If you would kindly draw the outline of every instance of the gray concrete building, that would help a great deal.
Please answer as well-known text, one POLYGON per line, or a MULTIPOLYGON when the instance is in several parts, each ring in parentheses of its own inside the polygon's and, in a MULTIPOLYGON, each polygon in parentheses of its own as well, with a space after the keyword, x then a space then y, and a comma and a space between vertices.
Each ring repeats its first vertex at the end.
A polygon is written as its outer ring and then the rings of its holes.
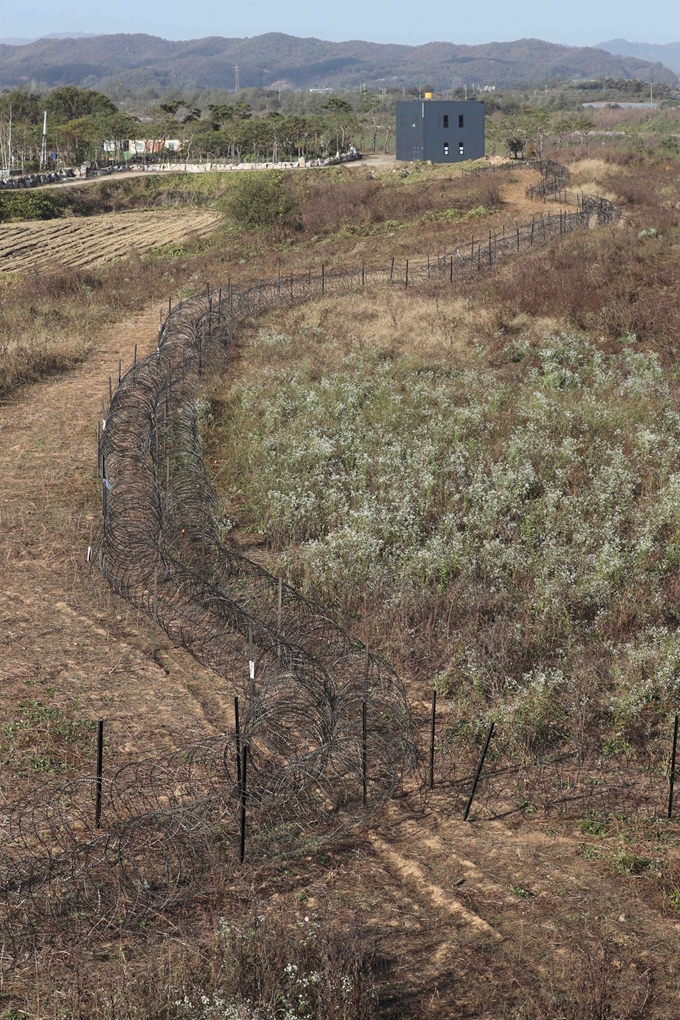
POLYGON ((476 101, 456 101, 426 99, 417 101, 404 101, 396 103, 396 158, 401 161, 428 160, 434 163, 454 163, 483 157, 485 153, 484 104, 476 101))

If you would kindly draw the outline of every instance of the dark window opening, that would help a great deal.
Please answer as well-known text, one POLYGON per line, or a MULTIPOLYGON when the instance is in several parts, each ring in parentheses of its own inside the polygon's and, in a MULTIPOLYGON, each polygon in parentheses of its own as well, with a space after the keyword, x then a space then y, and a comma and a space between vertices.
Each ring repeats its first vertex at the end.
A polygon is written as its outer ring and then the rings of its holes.
POLYGON ((443 128, 446 128, 445 129, 449 127, 449 116, 447 115, 443 115, 443 128))
POLYGON ((464 145, 461 141, 459 144, 458 150, 459 148, 459 155, 464 155, 464 145))
POLYGON ((446 141, 444 144, 444 155, 447 156, 448 156, 449 152, 449 145, 446 141))
POLYGON ((459 128, 463 128, 464 126, 464 115, 460 114, 458 118, 458 124, 459 128))

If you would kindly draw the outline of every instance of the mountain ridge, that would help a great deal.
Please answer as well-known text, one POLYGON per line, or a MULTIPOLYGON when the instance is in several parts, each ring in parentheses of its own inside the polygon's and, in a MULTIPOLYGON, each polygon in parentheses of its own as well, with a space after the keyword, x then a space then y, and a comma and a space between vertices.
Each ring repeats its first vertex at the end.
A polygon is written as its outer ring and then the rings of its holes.
POLYGON ((628 56, 644 60, 659 61, 676 73, 680 75, 680 41, 661 44, 633 42, 623 39, 614 39, 598 44, 598 47, 615 55, 627 57, 628 56))
POLYGON ((320 87, 355 88, 365 84, 400 88, 428 84, 439 90, 476 83, 510 87, 538 85, 556 79, 615 77, 678 84, 676 73, 658 62, 646 62, 591 47, 568 47, 533 39, 469 46, 437 41, 417 46, 351 40, 339 43, 275 33, 243 38, 210 37, 175 42, 140 33, 57 39, 43 38, 22 46, 0 44, 0 87, 16 87, 34 80, 49 87, 66 84, 103 89, 123 86, 131 88, 234 88, 234 63, 240 65, 240 87, 267 87, 280 80, 298 88, 320 87))

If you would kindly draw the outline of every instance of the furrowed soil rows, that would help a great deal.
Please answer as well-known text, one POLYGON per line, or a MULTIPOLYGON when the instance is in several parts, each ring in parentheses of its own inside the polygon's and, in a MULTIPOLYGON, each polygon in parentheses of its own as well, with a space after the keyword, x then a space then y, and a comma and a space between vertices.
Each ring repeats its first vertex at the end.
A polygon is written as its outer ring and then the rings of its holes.
POLYGON ((125 255, 133 248, 142 251, 193 235, 201 237, 210 233, 219 221, 219 215, 213 211, 180 213, 150 212, 117 213, 89 217, 15 223, 0 225, 0 271, 18 271, 46 267, 52 263, 76 267, 99 265, 125 255))

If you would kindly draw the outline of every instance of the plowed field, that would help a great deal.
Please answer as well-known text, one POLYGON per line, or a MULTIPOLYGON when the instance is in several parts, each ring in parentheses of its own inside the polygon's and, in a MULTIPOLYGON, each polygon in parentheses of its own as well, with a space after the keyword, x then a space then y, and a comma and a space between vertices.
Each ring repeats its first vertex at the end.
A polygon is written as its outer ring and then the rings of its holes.
POLYGON ((88 217, 0 224, 0 271, 15 271, 47 267, 51 264, 79 267, 98 265, 125 255, 133 248, 141 252, 153 247, 181 240, 190 234, 205 236, 214 228, 220 217, 215 211, 168 212, 145 211, 143 212, 115 213, 88 217))

